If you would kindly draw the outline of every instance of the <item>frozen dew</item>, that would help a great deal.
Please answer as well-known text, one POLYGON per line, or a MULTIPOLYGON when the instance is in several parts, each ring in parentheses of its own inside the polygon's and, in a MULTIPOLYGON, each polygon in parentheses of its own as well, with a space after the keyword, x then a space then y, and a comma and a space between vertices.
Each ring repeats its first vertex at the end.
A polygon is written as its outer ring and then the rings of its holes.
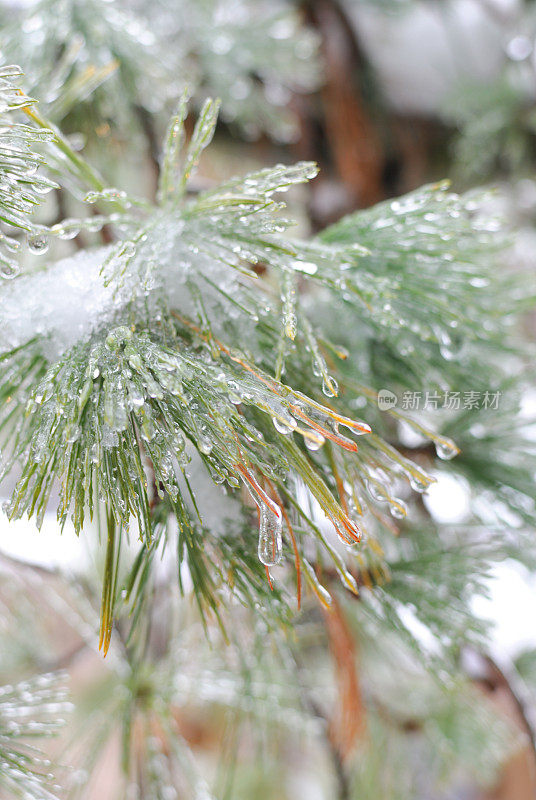
POLYGON ((41 179, 35 181, 33 185, 33 189, 36 193, 41 195, 45 195, 51 192, 54 187, 55 189, 55 184, 45 179, 41 178, 41 179))
POLYGON ((127 199, 127 192, 111 187, 98 192, 92 191, 86 194, 84 198, 85 202, 92 204, 101 201, 120 202, 124 203, 127 199))
POLYGON ((140 388, 136 385, 134 383, 130 382, 128 386, 128 397, 131 408, 136 409, 140 408, 144 405, 145 401, 145 397, 143 393, 140 388))
POLYGON ((0 67, 0 78, 5 79, 22 77, 23 74, 20 67, 14 64, 7 64, 0 67))
POLYGON ((236 381, 231 380, 227 382, 228 395, 230 402, 236 405, 240 405, 242 401, 242 398, 239 392, 239 387, 236 381))
POLYGON ((488 286, 490 282, 489 279, 482 277, 478 276, 470 279, 469 282, 470 285, 476 288, 484 288, 488 286))

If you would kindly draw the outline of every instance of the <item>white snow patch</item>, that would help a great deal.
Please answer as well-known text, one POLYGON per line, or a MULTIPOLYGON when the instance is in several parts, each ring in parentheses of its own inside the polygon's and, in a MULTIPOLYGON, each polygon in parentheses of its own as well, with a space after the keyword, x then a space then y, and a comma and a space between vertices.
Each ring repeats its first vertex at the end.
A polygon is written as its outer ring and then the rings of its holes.
POLYGON ((120 292, 115 297, 113 286, 106 287, 99 269, 112 247, 84 251, 55 263, 39 272, 24 274, 9 282, 4 281, 0 286, 0 353, 8 351, 27 342, 35 336, 43 336, 43 354, 52 361, 79 339, 88 335, 116 312, 118 307, 125 302, 124 293, 120 292))

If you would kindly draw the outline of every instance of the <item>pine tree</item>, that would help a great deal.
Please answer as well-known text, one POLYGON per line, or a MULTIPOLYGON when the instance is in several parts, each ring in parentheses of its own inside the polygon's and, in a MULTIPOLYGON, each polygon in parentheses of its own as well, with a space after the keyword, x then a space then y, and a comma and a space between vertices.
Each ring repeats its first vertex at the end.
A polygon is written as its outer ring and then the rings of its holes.
MULTIPOLYGON (((101 568, 98 577, 40 572, 4 559, 0 708, 0 788, 9 797, 89 797, 109 744, 121 741, 116 774, 109 765, 110 796, 144 798, 280 798, 291 796, 291 781, 301 768, 325 797, 393 799, 444 796, 467 782, 489 785, 522 738, 480 693, 467 663, 490 664, 489 627, 472 609, 494 565, 508 557, 534 569, 534 470, 536 445, 520 408, 534 377, 522 323, 535 301, 535 287, 508 261, 513 235, 496 215, 493 196, 484 190, 458 195, 443 181, 352 213, 314 234, 308 233, 303 210, 317 164, 305 161, 200 177, 200 161, 216 149, 221 95, 223 125, 251 139, 263 131, 281 143, 295 138, 299 118, 283 109, 288 90, 311 90, 322 75, 315 35, 286 7, 156 2, 152 21, 130 4, 41 1, 4 26, 1 51, 23 65, 0 68, 0 271, 0 432, 2 481, 11 482, 5 513, 13 521, 27 515, 41 527, 46 514, 56 507, 58 534, 67 524, 88 541, 101 568), (427 512, 426 490, 446 476, 465 488, 470 510, 459 524, 442 524, 427 512), (64 669, 97 647, 107 659, 95 668, 95 679, 66 702, 64 669), (55 732, 66 715, 68 735, 53 767, 27 739, 55 732), (127 168, 148 150, 158 177, 154 198, 127 168), (69 655, 58 657, 53 634, 35 612, 36 604, 69 629, 69 655), (104 151, 103 140, 125 153, 124 170, 104 151), (176 105, 164 132, 162 120, 174 95, 176 105)), ((534 671, 529 653, 514 671, 519 684, 534 671)))

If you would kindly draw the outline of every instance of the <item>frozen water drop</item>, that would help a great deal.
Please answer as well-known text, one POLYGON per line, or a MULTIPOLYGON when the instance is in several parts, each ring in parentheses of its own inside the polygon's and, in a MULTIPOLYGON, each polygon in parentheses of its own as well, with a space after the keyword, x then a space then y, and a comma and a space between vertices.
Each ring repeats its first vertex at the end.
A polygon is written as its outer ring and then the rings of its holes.
POLYGON ((390 512, 393 517, 397 519, 403 519, 407 514, 407 508, 405 504, 400 500, 393 498, 390 502, 390 512))
POLYGON ((366 488, 369 495, 375 502, 381 503, 385 503, 387 498, 387 493, 386 489, 377 482, 370 481, 366 481, 366 488))
POLYGON ((0 265, 0 274, 1 278, 9 280, 15 278, 20 272, 20 268, 16 264, 8 262, 2 262, 0 265))
POLYGON ((198 442, 198 448, 201 453, 205 455, 209 455, 213 448, 213 444, 211 440, 208 436, 200 436, 198 442))
POLYGON ((285 435, 291 433, 297 426, 296 421, 291 417, 278 417, 274 416, 272 419, 274 426, 278 432, 285 435))
POLYGON ((338 384, 336 380, 331 376, 327 376, 327 378, 323 380, 322 390, 325 396, 329 398, 334 397, 338 395, 338 384))
POLYGON ((426 480, 419 478, 415 476, 411 476, 409 480, 411 486, 413 490, 423 494, 428 488, 429 484, 426 480))
POLYGON ((439 458, 443 460, 449 460, 453 458, 460 452, 458 447, 456 445, 451 439, 446 438, 442 438, 434 441, 436 452, 439 458))
POLYGON ((48 239, 46 235, 42 233, 36 233, 28 236, 28 247, 30 251, 34 254, 39 255, 46 253, 48 251, 49 245, 48 239))
POLYGON ((318 451, 322 447, 325 442, 325 438, 320 434, 315 433, 303 438, 307 448, 311 451, 318 451))
POLYGON ((260 519, 258 549, 258 555, 261 562, 268 567, 273 566, 280 562, 282 555, 281 512, 280 510, 276 513, 263 504, 260 507, 260 519))

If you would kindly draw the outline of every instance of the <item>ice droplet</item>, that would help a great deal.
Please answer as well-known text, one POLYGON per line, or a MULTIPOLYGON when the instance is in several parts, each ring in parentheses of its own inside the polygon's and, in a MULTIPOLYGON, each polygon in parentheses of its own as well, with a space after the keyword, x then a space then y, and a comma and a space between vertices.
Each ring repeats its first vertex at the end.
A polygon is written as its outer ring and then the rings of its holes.
POLYGON ((260 512, 259 538, 258 545, 258 555, 261 562, 268 567, 273 566, 280 562, 282 557, 281 510, 277 514, 262 503, 259 508, 260 512))
POLYGON ((460 451, 454 442, 450 439, 442 437, 434 442, 436 452, 439 458, 443 460, 449 460, 455 457, 460 451))
POLYGON ((411 486, 413 490, 418 492, 423 493, 427 491, 429 484, 429 482, 419 478, 416 476, 410 476, 409 481, 411 486))
POLYGON ((291 417, 286 418, 274 416, 272 419, 274 426, 278 432, 285 435, 291 433, 297 426, 297 422, 291 417))
POLYGON ((403 519, 407 514, 407 508, 405 504, 400 500, 396 498, 392 498, 390 502, 390 512, 393 517, 397 519, 403 519))
POLYGON ((338 395, 338 384, 336 380, 332 377, 328 376, 329 380, 324 379, 322 387, 322 391, 326 397, 330 398, 334 397, 338 395))
POLYGON ((339 540, 349 549, 353 548, 362 541, 362 534, 360 529, 356 523, 347 517, 345 526, 334 520, 332 520, 339 540))
POLYGON ((325 438, 320 434, 315 433, 308 436, 304 438, 304 442, 307 449, 313 452, 318 450, 322 447, 325 442, 325 438))
POLYGON ((209 437, 205 435, 201 435, 198 440, 198 448, 201 453, 205 455, 209 455, 213 448, 213 443, 209 437))
POLYGON ((41 233, 36 233, 28 236, 28 247, 30 251, 34 254, 39 255, 43 254, 47 252, 49 247, 48 239, 45 234, 41 233))
POLYGON ((10 280, 15 277, 20 272, 20 268, 16 264, 9 262, 0 262, 0 276, 4 279, 10 280))

